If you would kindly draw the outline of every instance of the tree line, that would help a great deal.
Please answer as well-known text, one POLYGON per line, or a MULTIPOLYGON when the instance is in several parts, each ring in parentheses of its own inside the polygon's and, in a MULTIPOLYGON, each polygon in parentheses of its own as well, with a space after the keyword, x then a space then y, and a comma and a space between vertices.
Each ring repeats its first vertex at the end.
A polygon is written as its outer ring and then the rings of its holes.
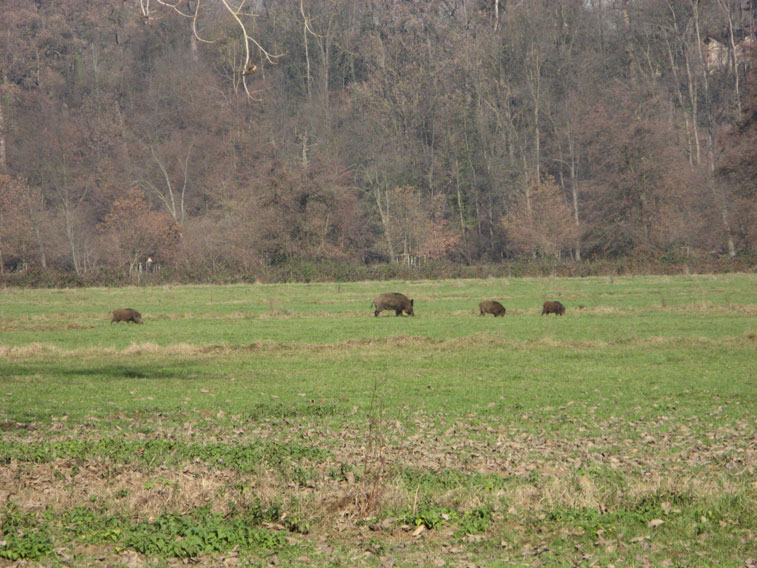
POLYGON ((133 271, 148 259, 199 281, 214 275, 250 275, 263 268, 300 262, 377 263, 443 261, 455 264, 495 263, 507 259, 589 259, 698 256, 753 257, 757 248, 757 83, 755 31, 757 6, 748 0, 289 0, 135 0, 44 2, 22 0, 0 3, 0 267, 6 271, 29 267, 83 274, 133 271))

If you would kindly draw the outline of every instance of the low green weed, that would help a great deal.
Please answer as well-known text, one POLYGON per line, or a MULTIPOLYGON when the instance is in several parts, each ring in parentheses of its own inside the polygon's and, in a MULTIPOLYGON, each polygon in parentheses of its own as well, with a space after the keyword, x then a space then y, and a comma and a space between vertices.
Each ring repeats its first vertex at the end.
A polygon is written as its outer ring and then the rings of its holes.
MULTIPOLYGON (((69 541, 95 545, 115 545, 122 548, 129 548, 148 556, 187 558, 231 550, 236 547, 248 550, 279 550, 287 546, 285 531, 273 531, 261 526, 265 522, 279 521, 281 516, 280 508, 269 509, 253 506, 247 511, 237 511, 229 515, 213 512, 206 506, 186 514, 168 513, 159 515, 154 521, 134 522, 123 516, 111 515, 104 511, 80 507, 58 514, 48 510, 38 515, 20 512, 17 506, 10 501, 3 512, 0 551, 0 557, 12 560, 38 560, 52 555, 55 540, 69 541)), ((309 531, 306 522, 292 518, 285 525, 291 531, 305 534, 309 531)))
POLYGON ((242 472, 256 471, 262 462, 283 470, 290 469, 301 460, 322 461, 328 454, 327 450, 293 443, 265 442, 245 444, 226 444, 222 443, 194 444, 178 441, 153 439, 136 441, 108 438, 96 440, 76 440, 24 442, 7 440, 0 440, 0 455, 5 460, 13 459, 26 462, 48 463, 60 458, 72 458, 78 460, 97 458, 107 458, 116 463, 132 463, 136 461, 150 467, 175 465, 199 460, 211 467, 221 468, 226 467, 242 472))
POLYGON ((415 512, 407 513, 402 518, 402 523, 417 527, 423 526, 427 529, 431 530, 441 528, 445 523, 458 519, 457 513, 451 509, 444 507, 424 507, 415 512))
POLYGON ((233 548, 278 550, 287 544, 283 532, 276 532, 254 525, 254 519, 244 516, 228 519, 217 513, 213 513, 204 507, 188 515, 168 514, 160 515, 155 521, 133 525, 123 539, 124 545, 146 555, 186 558, 227 551, 233 548))
POLYGON ((486 506, 480 506, 466 512, 458 518, 458 527, 453 536, 460 537, 470 535, 484 534, 488 529, 492 521, 492 511, 490 507, 486 506))
POLYGON ((47 526, 38 524, 35 515, 21 512, 13 502, 7 502, 2 515, 2 523, 0 527, 0 557, 13 561, 22 560, 36 560, 51 554, 54 546, 51 534, 47 526))

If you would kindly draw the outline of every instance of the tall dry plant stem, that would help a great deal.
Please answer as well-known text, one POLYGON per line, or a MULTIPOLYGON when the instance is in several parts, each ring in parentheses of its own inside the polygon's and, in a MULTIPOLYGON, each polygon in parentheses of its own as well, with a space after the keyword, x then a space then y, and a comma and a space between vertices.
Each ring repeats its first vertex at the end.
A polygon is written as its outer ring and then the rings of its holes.
POLYGON ((371 400, 368 416, 368 428, 363 465, 364 471, 358 505, 361 514, 365 515, 380 508, 384 488, 386 461, 384 453, 385 442, 383 429, 383 413, 384 409, 383 400, 380 395, 378 378, 374 378, 371 400))

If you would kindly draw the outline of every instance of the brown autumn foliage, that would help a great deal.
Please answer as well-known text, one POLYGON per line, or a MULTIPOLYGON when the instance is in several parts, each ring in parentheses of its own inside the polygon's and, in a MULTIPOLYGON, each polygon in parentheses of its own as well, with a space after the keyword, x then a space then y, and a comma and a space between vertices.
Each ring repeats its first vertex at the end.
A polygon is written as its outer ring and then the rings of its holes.
POLYGON ((420 255, 433 259, 443 258, 454 252, 460 241, 460 237, 444 217, 444 200, 442 195, 424 198, 414 187, 404 186, 385 191, 382 200, 384 205, 386 244, 385 253, 395 255, 420 255))
POLYGON ((578 236, 578 231, 566 199, 553 179, 548 177, 540 183, 532 182, 518 198, 515 205, 502 221, 509 238, 519 252, 527 254, 559 257, 562 251, 570 250, 578 236))
POLYGON ((45 231, 46 215, 40 189, 29 186, 23 179, 17 179, 5 174, 0 174, 0 272, 6 263, 13 264, 21 263, 34 259, 44 265, 46 261, 42 236, 45 231))
MULTIPOLYGON (((688 166, 680 148, 673 141, 675 134, 664 122, 664 102, 648 91, 632 95, 615 90, 608 99, 595 107, 592 120, 586 124, 586 150, 593 167, 603 173, 586 182, 588 231, 583 240, 593 250, 603 254, 620 255, 629 248, 663 251, 689 244, 705 248, 715 246, 712 240, 701 240, 701 231, 707 219, 707 211, 714 208, 711 198, 704 190, 706 183, 702 178, 702 169, 688 166)), ((720 226, 713 221, 713 228, 720 226)))
POLYGON ((0 174, 0 258, 5 262, 11 259, 17 260, 23 258, 29 247, 29 240, 30 234, 25 231, 26 225, 22 209, 19 205, 23 202, 23 191, 19 182, 7 175, 0 174))
POLYGON ((6 263, 12 246, 26 265, 86 275, 114 262, 125 267, 152 245, 129 247, 115 231, 112 213, 123 206, 124 186, 141 188, 145 207, 139 219, 164 213, 180 226, 184 238, 164 251, 150 251, 184 274, 253 274, 268 267, 301 262, 336 262, 354 266, 409 253, 452 263, 485 263, 521 255, 559 255, 595 261, 644 253, 652 258, 685 252, 703 258, 714 253, 751 258, 757 245, 754 180, 754 13, 741 10, 736 0, 674 1, 664 7, 642 0, 616 4, 570 1, 557 6, 547 1, 501 3, 497 14, 488 3, 349 2, 261 2, 267 17, 244 21, 269 56, 258 55, 251 75, 238 25, 223 7, 199 11, 194 34, 191 20, 158 6, 145 18, 145 3, 80 0, 54 4, 21 0, 0 5, 0 171, 27 187, 36 204, 31 213, 4 199, 6 263), (526 187, 536 196, 536 215, 523 200, 526 187), (27 234, 19 235, 14 220, 28 217, 27 234))
POLYGON ((746 54, 750 65, 744 88, 742 114, 739 120, 726 131, 721 141, 722 154, 720 159, 718 172, 733 193, 731 210, 733 213, 738 239, 742 249, 753 250, 757 244, 757 95, 757 45, 753 44, 746 54))
POLYGON ((125 196, 113 202, 111 209, 99 226, 102 237, 101 241, 103 248, 103 263, 110 266, 127 266, 131 268, 142 260, 151 257, 155 261, 171 261, 181 235, 178 225, 167 213, 150 208, 141 190, 133 189, 127 192, 125 196))

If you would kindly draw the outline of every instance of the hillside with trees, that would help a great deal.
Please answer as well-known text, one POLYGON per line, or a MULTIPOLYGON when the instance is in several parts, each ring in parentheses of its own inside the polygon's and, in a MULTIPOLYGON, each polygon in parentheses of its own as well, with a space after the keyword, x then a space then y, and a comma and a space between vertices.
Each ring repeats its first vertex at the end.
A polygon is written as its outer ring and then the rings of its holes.
POLYGON ((17 1, 0 3, 0 267, 4 273, 70 275, 76 282, 106 282, 127 278, 151 262, 165 277, 186 281, 225 281, 264 278, 280 267, 406 265, 477 266, 513 262, 586 264, 631 259, 637 262, 731 262, 753 268, 757 254, 757 4, 746 0, 281 0, 69 0, 62 2, 17 1))

